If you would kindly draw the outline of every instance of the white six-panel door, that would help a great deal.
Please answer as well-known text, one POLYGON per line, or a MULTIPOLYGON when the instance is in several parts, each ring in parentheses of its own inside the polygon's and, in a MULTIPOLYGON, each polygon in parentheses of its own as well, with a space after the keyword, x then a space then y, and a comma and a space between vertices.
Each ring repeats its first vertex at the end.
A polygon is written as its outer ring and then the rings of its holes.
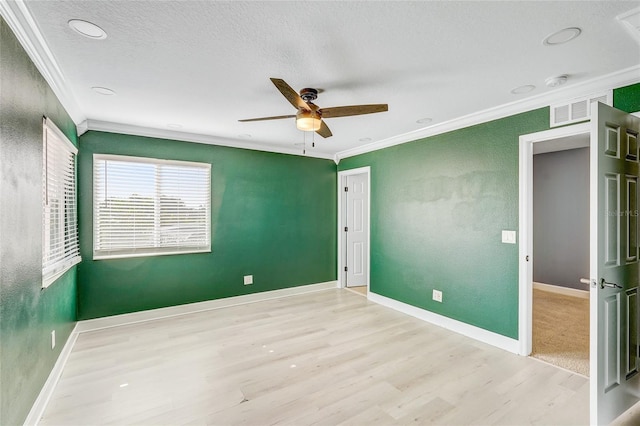
POLYGON ((346 240, 346 286, 350 287, 363 286, 367 285, 368 263, 368 232, 369 228, 368 217, 368 178, 367 174, 356 174, 346 176, 346 226, 345 230, 346 240))
POLYGON ((640 400, 640 382, 638 350, 638 291, 640 267, 638 241, 638 203, 639 157, 638 134, 640 130, 640 119, 600 103, 592 107, 591 154, 591 205, 590 209, 591 225, 591 295, 590 299, 591 341, 590 365, 591 395, 591 424, 607 424, 640 400))

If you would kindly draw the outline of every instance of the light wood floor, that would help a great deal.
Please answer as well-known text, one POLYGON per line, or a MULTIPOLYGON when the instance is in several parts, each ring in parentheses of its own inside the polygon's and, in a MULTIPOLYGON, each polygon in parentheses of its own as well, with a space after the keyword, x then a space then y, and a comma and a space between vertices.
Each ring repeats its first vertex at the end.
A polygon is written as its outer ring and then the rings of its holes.
POLYGON ((367 294, 367 286, 359 286, 357 287, 351 287, 347 288, 348 290, 353 291, 364 296, 368 295, 367 294))
POLYGON ((428 424, 451 425, 484 424, 518 425, 533 424, 553 425, 588 424, 588 379, 530 358, 517 356, 369 302, 366 298, 346 290, 335 289, 80 334, 40 425, 137 425, 280 425, 365 425, 428 424))

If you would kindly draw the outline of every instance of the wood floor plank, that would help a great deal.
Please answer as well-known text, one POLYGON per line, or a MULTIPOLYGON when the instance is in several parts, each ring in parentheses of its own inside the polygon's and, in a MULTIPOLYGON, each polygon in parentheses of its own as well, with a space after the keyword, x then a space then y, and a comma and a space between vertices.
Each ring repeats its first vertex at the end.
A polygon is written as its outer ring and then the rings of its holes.
POLYGON ((495 424, 588 424, 588 380, 576 374, 472 340, 373 303, 352 291, 335 289, 81 333, 40 423, 41 425, 294 425, 495 424))

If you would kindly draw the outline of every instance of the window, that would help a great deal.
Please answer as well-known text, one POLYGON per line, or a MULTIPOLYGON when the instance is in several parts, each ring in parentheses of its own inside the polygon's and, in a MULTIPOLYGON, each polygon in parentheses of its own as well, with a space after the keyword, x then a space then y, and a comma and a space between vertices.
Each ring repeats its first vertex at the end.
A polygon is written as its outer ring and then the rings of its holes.
POLYGON ((210 252, 210 201, 211 165, 206 163, 185 162, 136 157, 94 154, 93 160, 94 182, 94 259, 204 252, 210 252))
POLYGON ((43 287, 47 287, 74 265, 80 262, 76 214, 76 190, 75 161, 77 149, 55 125, 46 117, 43 121, 43 273, 43 287))

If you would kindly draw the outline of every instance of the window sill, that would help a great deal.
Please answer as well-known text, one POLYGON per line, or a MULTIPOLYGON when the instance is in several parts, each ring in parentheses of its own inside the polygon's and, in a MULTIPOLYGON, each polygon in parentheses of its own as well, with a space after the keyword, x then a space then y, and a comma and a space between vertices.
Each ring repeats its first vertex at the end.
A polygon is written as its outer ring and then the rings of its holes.
POLYGON ((74 266, 81 262, 81 256, 77 256, 68 260, 61 264, 54 267, 53 271, 48 272, 47 275, 43 274, 42 283, 42 289, 48 288, 52 284, 57 280, 70 269, 74 266))
POLYGON ((142 252, 138 253, 116 254, 94 254, 93 260, 98 260, 121 259, 143 257, 150 257, 170 255, 194 254, 203 253, 210 253, 212 252, 211 248, 204 248, 206 249, 182 250, 178 250, 162 252, 142 252))

